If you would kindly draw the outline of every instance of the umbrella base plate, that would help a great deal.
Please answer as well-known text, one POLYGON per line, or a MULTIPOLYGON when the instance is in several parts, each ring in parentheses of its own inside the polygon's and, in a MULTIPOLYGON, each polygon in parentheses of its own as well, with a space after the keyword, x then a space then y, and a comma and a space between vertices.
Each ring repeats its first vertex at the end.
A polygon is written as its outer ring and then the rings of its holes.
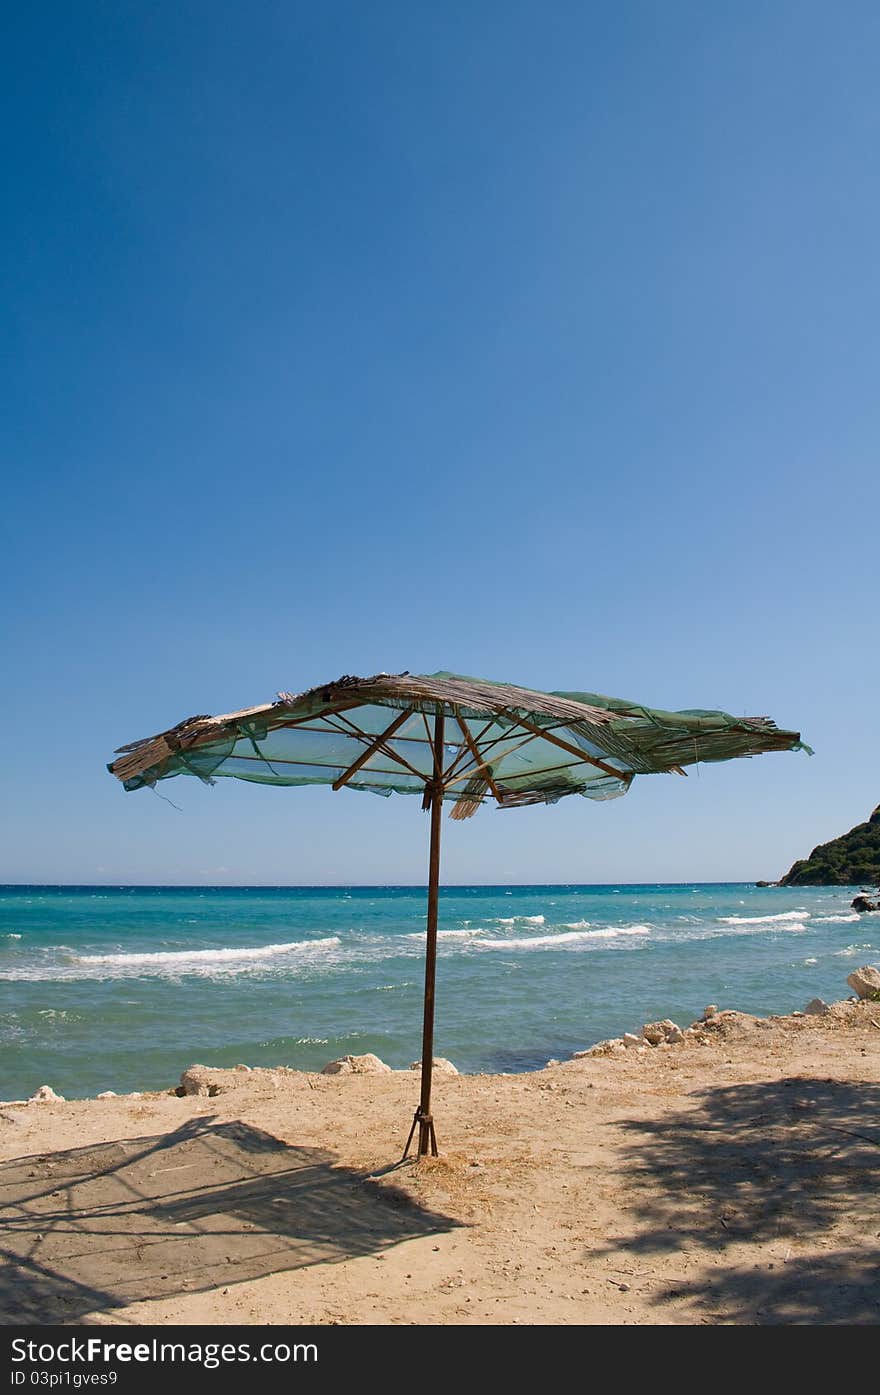
POLYGON ((403 1161, 407 1158, 417 1127, 419 1131, 417 1151, 417 1158, 428 1155, 438 1157, 438 1151, 433 1120, 433 1116, 429 1113, 424 1113, 420 1104, 415 1111, 413 1120, 402 1156, 403 1161))

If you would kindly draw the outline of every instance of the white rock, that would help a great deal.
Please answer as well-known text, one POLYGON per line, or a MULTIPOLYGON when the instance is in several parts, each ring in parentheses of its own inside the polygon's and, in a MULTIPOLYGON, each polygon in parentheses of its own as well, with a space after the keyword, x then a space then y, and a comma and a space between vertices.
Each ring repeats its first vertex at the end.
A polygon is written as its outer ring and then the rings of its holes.
POLYGON ((247 1073, 251 1073, 252 1068, 245 1064, 237 1064, 234 1068, 235 1071, 240 1072, 247 1073))
POLYGON ((211 1082, 209 1078, 213 1073, 210 1068, 199 1064, 193 1064, 182 1072, 180 1079, 180 1087, 184 1095, 191 1096, 208 1096, 211 1092, 211 1082))
POLYGON ((631 1033, 624 1033, 622 1039, 624 1047, 631 1049, 638 1048, 643 1046, 643 1042, 641 1038, 631 1033))
POLYGON ((862 966, 847 977, 847 983, 861 1000, 877 998, 880 994, 880 971, 872 966, 862 966))
POLYGON ((321 1073, 331 1075, 354 1073, 372 1074, 391 1073, 391 1068, 372 1053, 366 1053, 362 1055, 348 1055, 326 1064, 321 1073))
POLYGON ((718 1013, 718 1007, 714 1004, 710 1004, 704 1009, 703 1018, 704 1021, 710 1018, 715 1017, 718 1013))
POLYGON ((667 1032, 666 1041, 669 1044, 680 1044, 685 1040, 683 1030, 674 1023, 671 1029, 667 1032))
POLYGON ((823 1016, 829 1014, 831 1010, 828 1004, 820 998, 813 998, 805 1007, 804 1011, 806 1015, 810 1015, 823 1016))
POLYGON ((679 1026, 670 1019, 664 1019, 653 1023, 645 1024, 642 1030, 643 1038, 650 1044, 655 1046, 673 1039, 673 1035, 680 1032, 679 1026))
POLYGON ((65 1097, 58 1095, 49 1085, 41 1085, 30 1098, 29 1102, 65 1102, 65 1097))
POLYGON ((597 1056, 603 1056, 608 1055, 619 1049, 623 1050, 623 1043, 621 1038, 614 1038, 602 1040, 594 1044, 591 1048, 573 1053, 572 1059, 580 1059, 597 1056))
MULTIPOLYGON (((445 1058, 433 1057, 433 1074, 441 1074, 458 1075, 459 1072, 452 1062, 445 1058)), ((422 1064, 420 1060, 410 1064, 410 1070, 413 1071, 421 1072, 422 1064)), ((554 1064, 560 1064, 557 1060, 554 1064)))
POLYGON ((102 1100, 117 1098, 116 1092, 109 1090, 98 1094, 96 1098, 102 1100))

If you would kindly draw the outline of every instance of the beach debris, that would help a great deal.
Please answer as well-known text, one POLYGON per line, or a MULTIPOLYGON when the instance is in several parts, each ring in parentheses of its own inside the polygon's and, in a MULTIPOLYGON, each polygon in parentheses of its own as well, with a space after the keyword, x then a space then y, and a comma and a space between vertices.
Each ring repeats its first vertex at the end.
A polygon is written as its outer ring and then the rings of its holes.
POLYGON ((100 1100, 104 1100, 118 1098, 117 1093, 111 1090, 107 1090, 98 1094, 96 1098, 100 1100))
POLYGON ((58 1094, 48 1085, 45 1084, 40 1086, 30 1098, 28 1102, 65 1102, 65 1097, 58 1094))
POLYGON ((806 1005, 804 1011, 806 1015, 824 1016, 829 1014, 831 1010, 830 1006, 820 998, 813 998, 806 1005))
POLYGON ((861 913, 871 912, 880 910, 880 900, 872 900, 869 894, 860 893, 856 895, 851 904, 851 909, 861 913))
POLYGON ((328 1063, 322 1070, 322 1074, 333 1075, 353 1073, 360 1074, 378 1074, 391 1073, 392 1068, 371 1052, 360 1055, 348 1055, 328 1063))
POLYGON ((866 965, 852 972, 847 978, 847 983, 853 990, 860 1000, 880 1000, 880 971, 875 967, 866 965))
MULTIPOLYGON (((452 1075, 458 1075, 459 1071, 452 1062, 445 1058, 433 1057, 433 1073, 452 1075)), ((409 1068, 412 1071, 421 1072, 422 1062, 419 1060, 411 1064, 409 1068)))

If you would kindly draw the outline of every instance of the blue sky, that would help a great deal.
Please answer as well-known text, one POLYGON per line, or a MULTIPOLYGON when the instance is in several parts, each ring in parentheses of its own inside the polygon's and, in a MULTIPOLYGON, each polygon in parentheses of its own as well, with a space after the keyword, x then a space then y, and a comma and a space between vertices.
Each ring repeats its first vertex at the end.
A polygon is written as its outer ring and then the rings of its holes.
POLYGON ((103 768, 114 747, 198 712, 226 711, 350 672, 453 669, 543 687, 597 690, 665 707, 719 707, 799 728, 817 752, 716 765, 689 779, 647 777, 613 805, 578 800, 446 825, 444 875, 454 882, 773 878, 816 843, 865 818, 880 798, 877 755, 878 281, 880 11, 870 3, 462 3, 86 3, 21 9, 11 20, 0 99, 11 135, 0 233, 4 246, 4 791, 0 878, 14 882, 371 882, 424 880, 427 826, 416 801, 174 780, 162 788, 182 812, 146 792, 126 796, 103 768))

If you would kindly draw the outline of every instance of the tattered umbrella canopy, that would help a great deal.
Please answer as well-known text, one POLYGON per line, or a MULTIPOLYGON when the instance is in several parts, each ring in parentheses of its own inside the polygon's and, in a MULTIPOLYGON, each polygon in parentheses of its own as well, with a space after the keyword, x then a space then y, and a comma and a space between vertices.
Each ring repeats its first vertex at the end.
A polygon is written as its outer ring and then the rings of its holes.
POLYGON ((635 775, 668 772, 684 775, 684 766, 803 747, 798 733, 779 730, 768 717, 736 718, 719 711, 668 712, 584 692, 544 692, 447 673, 419 677, 407 674, 346 677, 296 695, 282 692, 274 703, 216 717, 192 716, 166 732, 121 747, 109 769, 131 791, 182 773, 210 782, 224 776, 273 785, 327 784, 380 794, 417 793, 432 814, 428 899, 428 931, 421 1101, 412 1127, 419 1125, 419 1155, 436 1148, 430 1105, 433 1050, 433 1010, 441 811, 443 800, 452 802, 451 818, 468 818, 487 800, 503 808, 554 802, 571 793, 602 800, 625 794, 635 775))

